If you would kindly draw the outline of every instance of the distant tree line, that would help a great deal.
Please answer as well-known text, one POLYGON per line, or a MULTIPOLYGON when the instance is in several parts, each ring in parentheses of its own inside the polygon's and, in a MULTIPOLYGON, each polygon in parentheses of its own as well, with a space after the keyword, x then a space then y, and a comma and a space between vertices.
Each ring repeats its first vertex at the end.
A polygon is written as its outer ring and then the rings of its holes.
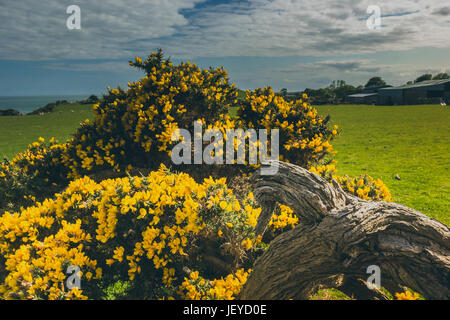
POLYGON ((92 95, 90 96, 85 100, 78 101, 78 103, 83 104, 94 104, 99 102, 99 98, 95 95, 92 95))
POLYGON ((419 83, 420 82, 430 80, 437 80, 450 79, 450 76, 446 73, 440 73, 436 75, 433 78, 432 74, 426 73, 428 74, 424 74, 417 78, 413 81, 408 81, 407 84, 419 83))
POLYGON ((35 115, 53 112, 55 107, 62 104, 66 104, 69 102, 66 100, 57 100, 57 101, 50 103, 49 103, 46 105, 31 112, 27 113, 27 115, 35 115))
MULTIPOLYGON (((57 100, 57 101, 46 104, 46 105, 26 114, 27 115, 38 115, 53 112, 56 106, 70 103, 69 101, 65 100, 57 100)), ((5 110, 0 110, 0 116, 16 116, 23 115, 22 113, 14 109, 7 109, 5 110)), ((100 99, 95 95, 90 95, 87 99, 75 102, 81 104, 93 104, 98 103, 100 99)))
POLYGON ((23 115, 20 112, 14 109, 7 109, 5 110, 0 110, 0 116, 14 116, 23 115))
MULTIPOLYGON (((28 113, 30 115, 48 113, 53 112, 55 107, 62 104, 66 104, 70 103, 66 100, 58 100, 58 101, 50 103, 49 103, 45 106, 28 113)), ((98 103, 99 99, 96 95, 92 95, 87 98, 88 99, 77 101, 77 103, 82 104, 93 104, 98 103)))
MULTIPOLYGON (((289 93, 284 87, 280 92, 280 94, 289 100, 299 98, 303 92, 308 95, 311 103, 316 105, 325 104, 337 104, 344 103, 346 96, 360 92, 365 89, 369 91, 371 87, 378 87, 387 86, 387 84, 381 77, 377 76, 369 79, 365 85, 361 85, 355 86, 348 84, 343 80, 334 80, 328 87, 316 89, 307 88, 302 92, 289 93)), ((450 79, 450 76, 446 73, 439 73, 434 76, 428 73, 420 76, 413 81, 409 81, 405 84, 413 84, 428 80, 435 80, 450 79)))

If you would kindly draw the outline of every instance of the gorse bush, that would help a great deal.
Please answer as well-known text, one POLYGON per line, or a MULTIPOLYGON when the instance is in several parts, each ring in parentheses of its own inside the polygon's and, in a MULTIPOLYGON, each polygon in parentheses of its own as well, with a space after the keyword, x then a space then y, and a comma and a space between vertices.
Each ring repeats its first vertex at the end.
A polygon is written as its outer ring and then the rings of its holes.
POLYGON ((347 177, 349 176, 336 177, 336 179, 339 184, 343 189, 345 191, 366 200, 389 201, 393 201, 389 190, 385 184, 379 179, 374 179, 367 175, 362 175, 358 177, 347 177))
POLYGON ((200 120, 205 129, 220 129, 225 136, 225 129, 242 128, 253 128, 280 129, 281 158, 305 166, 318 161, 332 150, 330 141, 337 133, 337 128, 327 128, 328 119, 320 117, 315 109, 308 105, 306 101, 286 102, 281 96, 276 96, 270 88, 258 89, 253 93, 248 92, 245 100, 238 108, 238 119, 231 119, 228 115, 230 107, 238 106, 237 91, 234 84, 229 83, 225 69, 201 69, 194 64, 184 63, 175 66, 170 60, 164 60, 161 51, 151 54, 145 61, 138 57, 130 64, 146 72, 146 76, 137 82, 129 83, 129 89, 125 91, 119 88, 111 90, 101 103, 94 106, 94 121, 78 131, 64 159, 71 171, 70 177, 78 177, 82 174, 101 169, 127 170, 134 166, 155 168, 162 162, 168 162, 171 150, 177 142, 171 140, 172 135, 177 129, 182 128, 193 132, 194 121, 200 120))
POLYGON ((356 177, 340 176, 336 175, 337 171, 334 164, 329 164, 309 168, 310 171, 321 176, 330 182, 334 179, 341 187, 345 191, 353 195, 366 200, 385 201, 393 201, 389 190, 385 184, 379 179, 374 179, 367 175, 363 175, 356 177))
MULTIPOLYGON (((252 195, 240 202, 225 184, 225 179, 207 179, 200 185, 185 173, 173 174, 163 166, 146 177, 130 177, 108 180, 97 183, 87 177, 73 181, 65 191, 16 213, 5 212, 0 219, 0 259, 5 267, 0 270, 0 292, 4 298, 49 299, 63 299, 104 298, 110 287, 118 283, 127 283, 127 297, 157 299, 180 298, 205 298, 226 299, 233 298, 239 291, 250 271, 244 272, 242 268, 252 264, 255 252, 263 250, 260 237, 255 237, 253 230, 261 209, 255 206, 252 195), (71 264, 81 268, 81 289, 70 290, 66 287, 67 269, 71 264), (200 273, 200 281, 195 283, 209 289, 204 295, 196 296, 192 286, 200 273)), ((282 229, 286 226, 276 216, 271 223, 282 229)))
POLYGON ((291 208, 285 205, 277 204, 272 214, 272 217, 268 224, 268 226, 264 233, 264 235, 262 239, 263 245, 271 242, 275 238, 282 233, 289 230, 293 229, 299 222, 299 218, 295 214, 291 208))
POLYGON ((172 133, 179 128, 192 129, 195 120, 201 119, 205 126, 214 124, 222 128, 226 123, 225 117, 230 106, 236 103, 237 89, 228 82, 227 73, 223 68, 213 69, 201 69, 197 66, 188 62, 175 65, 168 59, 164 60, 160 51, 151 55, 144 61, 139 57, 129 64, 146 72, 145 77, 136 82, 129 83, 129 89, 125 91, 120 88, 110 90, 108 95, 98 104, 94 106, 94 121, 77 132, 64 160, 71 170, 70 177, 76 177, 95 170, 112 169, 119 171, 130 170, 133 166, 156 169, 162 161, 168 162, 171 148, 174 144, 171 140, 172 133))
POLYGON ((69 182, 68 178, 69 170, 62 161, 63 155, 67 149, 67 144, 59 144, 54 138, 46 144, 43 138, 39 138, 39 141, 30 144, 25 152, 19 154, 10 162, 6 160, 0 164, 0 208, 8 207, 11 209, 18 208, 23 205, 31 204, 35 194, 42 197, 50 195, 60 190, 60 185, 69 182))
POLYGON ((406 289, 405 292, 399 293, 395 293, 395 296, 397 300, 425 300, 420 294, 409 289, 406 289))
POLYGON ((199 276, 198 272, 192 272, 188 278, 186 276, 181 286, 180 294, 183 299, 192 300, 233 300, 239 293, 246 282, 248 277, 251 272, 251 269, 244 271, 244 269, 238 269, 235 274, 231 274, 223 278, 209 281, 199 276))
POLYGON ((338 133, 336 125, 331 129, 328 125, 329 117, 323 117, 318 114, 316 109, 308 104, 306 94, 303 95, 303 99, 288 102, 283 99, 283 97, 276 95, 270 87, 253 91, 247 91, 245 99, 238 109, 238 115, 245 127, 252 128, 279 129, 280 135, 280 158, 285 161, 293 163, 304 167, 308 167, 319 162, 323 157, 332 152, 332 146, 330 142, 338 133))
MULTIPOLYGON (((145 76, 137 82, 129 83, 129 88, 125 90, 120 88, 110 89, 100 102, 94 106, 94 120, 83 122, 71 140, 64 144, 30 149, 24 153, 30 155, 22 161, 16 161, 7 171, 22 172, 26 177, 33 171, 34 177, 29 185, 55 185, 62 189, 70 180, 95 173, 109 170, 123 175, 127 171, 137 168, 157 169, 160 163, 171 164, 170 156, 172 147, 179 142, 171 140, 172 135, 179 127, 193 132, 194 121, 198 120, 202 122, 204 129, 215 128, 221 131, 226 139, 226 129, 240 128, 245 129, 280 129, 280 158, 306 167, 318 162, 332 150, 330 140, 337 135, 337 128, 328 128, 328 118, 323 118, 307 103, 307 99, 291 102, 287 102, 268 88, 248 92, 243 102, 237 99, 238 92, 234 84, 230 84, 227 73, 223 68, 213 69, 202 69, 188 62, 175 65, 168 59, 164 59, 161 51, 153 53, 146 59, 137 58, 129 64, 145 72, 145 76), (238 118, 231 118, 228 114, 232 106, 238 108, 238 118)), ((227 166, 226 171, 229 176, 242 174, 242 166, 227 166)), ((216 176, 214 166, 206 165, 201 170, 207 178, 210 174, 216 176)), ((41 199, 43 193, 25 186, 25 190, 41 199)), ((1 192, 9 202, 17 200, 4 192, 7 188, 1 192)), ((189 171, 193 166, 185 166, 176 169, 189 171)), ((245 168, 245 172, 251 171, 255 166, 245 168)), ((6 179, 13 180, 6 171, 6 179)))

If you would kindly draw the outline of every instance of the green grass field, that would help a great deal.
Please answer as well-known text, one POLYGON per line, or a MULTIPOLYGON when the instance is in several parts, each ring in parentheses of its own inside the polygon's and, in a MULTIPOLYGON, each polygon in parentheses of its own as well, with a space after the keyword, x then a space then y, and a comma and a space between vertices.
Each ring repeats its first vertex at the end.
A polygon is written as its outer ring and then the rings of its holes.
POLYGON ((41 136, 47 140, 54 137, 60 141, 66 141, 84 119, 92 119, 92 105, 66 104, 68 105, 60 105, 55 108, 54 112, 42 115, 12 116, 8 116, 0 117, 0 159, 12 159, 16 154, 25 150, 29 144, 35 141, 41 136))
MULTIPOLYGON (((409 206, 450 225, 450 181, 450 109, 437 106, 396 106, 335 105, 318 107, 320 114, 331 114, 333 124, 338 124, 342 132, 333 142, 338 162, 337 167, 341 175, 347 174, 351 176, 366 174, 382 179, 390 189, 395 201, 409 206), (395 180, 395 175, 399 176, 402 180, 395 180)), ((53 113, 39 116, 0 117, 0 157, 10 159, 19 152, 25 150, 28 145, 42 136, 46 139, 53 137, 63 141, 69 138, 81 121, 92 118, 91 105, 59 105, 53 113)))
POLYGON ((330 114, 333 123, 339 125, 342 133, 333 141, 333 146, 338 152, 335 157, 338 162, 337 167, 341 175, 346 174, 353 176, 361 174, 368 174, 385 182, 391 191, 394 201, 411 207, 443 222, 450 226, 450 108, 444 108, 438 105, 420 106, 377 106, 357 105, 317 106, 319 113, 324 114, 330 114), (393 178, 398 174, 401 180, 393 178))

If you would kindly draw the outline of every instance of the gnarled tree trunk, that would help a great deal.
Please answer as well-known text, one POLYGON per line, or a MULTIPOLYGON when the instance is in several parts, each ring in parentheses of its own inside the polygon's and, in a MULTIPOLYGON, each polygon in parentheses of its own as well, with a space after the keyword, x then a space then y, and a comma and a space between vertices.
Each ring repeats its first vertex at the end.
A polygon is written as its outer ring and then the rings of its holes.
POLYGON ((427 299, 450 299, 450 231, 447 226, 416 211, 403 205, 387 202, 366 201, 345 193, 335 181, 331 184, 317 175, 295 165, 279 162, 279 172, 273 176, 254 175, 254 193, 263 208, 256 227, 256 233, 263 233, 269 221, 276 202, 290 206, 301 222, 294 229, 280 235, 271 242, 268 250, 256 260, 254 269, 240 295, 240 299, 307 299, 314 290, 320 285, 336 288, 358 299, 367 299, 376 297, 378 292, 368 289, 365 282, 369 276, 366 269, 372 265, 380 266, 381 286, 392 292, 403 291, 401 286, 406 286, 420 293, 427 299))

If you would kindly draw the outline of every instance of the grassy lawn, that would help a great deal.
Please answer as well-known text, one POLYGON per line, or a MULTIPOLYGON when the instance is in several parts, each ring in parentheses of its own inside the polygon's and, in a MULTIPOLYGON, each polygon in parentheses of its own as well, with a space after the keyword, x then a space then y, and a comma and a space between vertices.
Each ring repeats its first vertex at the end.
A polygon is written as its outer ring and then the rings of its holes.
POLYGON ((12 116, 8 116, 0 117, 0 159, 12 159, 16 154, 25 150, 29 144, 35 141, 41 136, 47 140, 54 137, 60 141, 66 141, 83 120, 88 119, 92 119, 92 105, 66 104, 68 105, 60 105, 56 107, 54 112, 42 115, 12 116))
POLYGON ((356 105, 331 105, 316 107, 321 114, 330 114, 333 123, 339 125, 341 133, 333 142, 338 162, 337 167, 341 175, 346 174, 353 176, 361 174, 368 174, 385 182, 391 191, 394 201, 409 206, 450 226, 450 109, 435 105, 425 106, 378 106, 356 105), (397 173, 401 180, 394 179, 397 173))

